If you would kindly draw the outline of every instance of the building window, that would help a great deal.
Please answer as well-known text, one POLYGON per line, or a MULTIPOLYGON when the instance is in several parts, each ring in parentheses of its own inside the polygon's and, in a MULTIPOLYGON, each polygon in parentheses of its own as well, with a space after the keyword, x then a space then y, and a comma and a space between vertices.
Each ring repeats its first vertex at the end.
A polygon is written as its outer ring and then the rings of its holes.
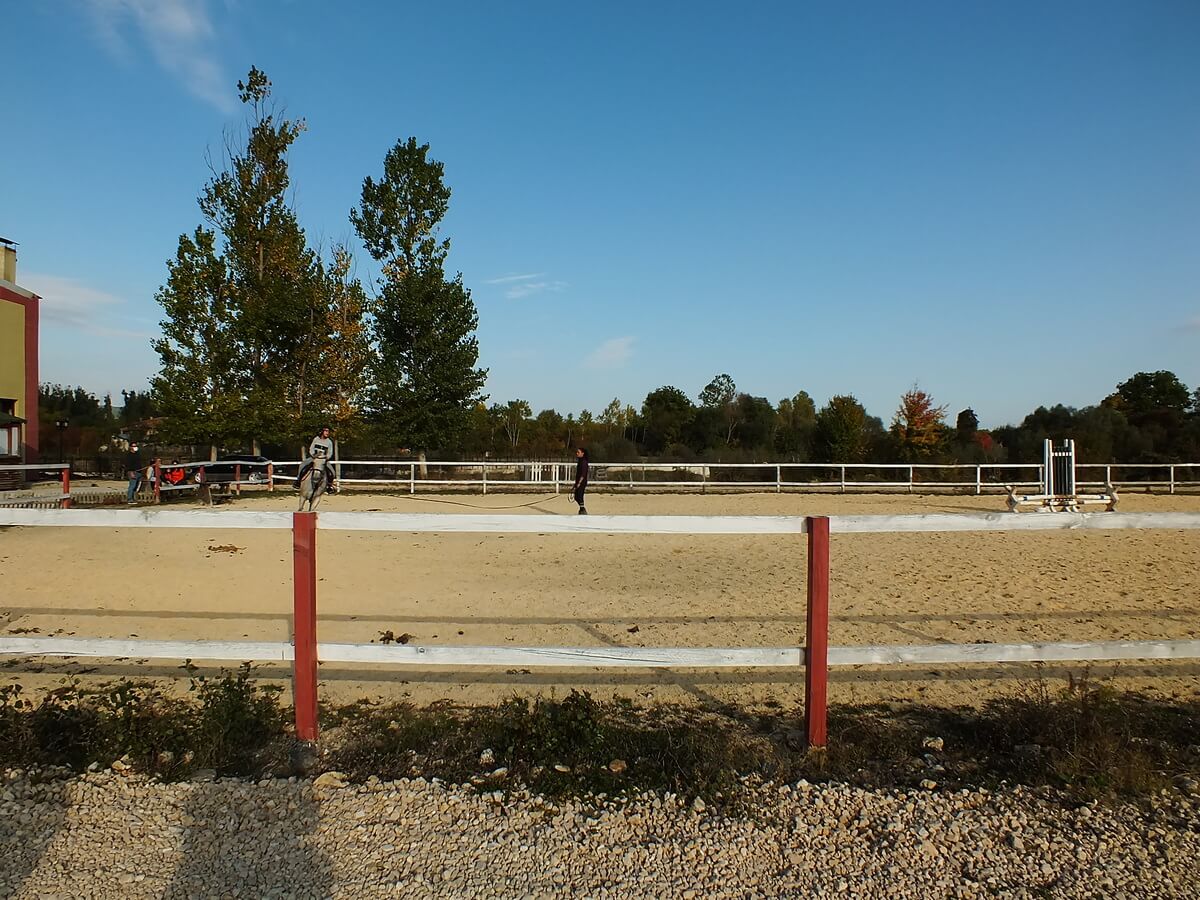
POLYGON ((15 405, 16 401, 13 399, 0 398, 0 414, 4 414, 15 415, 15 405))
POLYGON ((16 455, 15 450, 15 429, 0 427, 0 457, 11 456, 16 455), (12 435, 14 440, 10 440, 10 435, 12 435))

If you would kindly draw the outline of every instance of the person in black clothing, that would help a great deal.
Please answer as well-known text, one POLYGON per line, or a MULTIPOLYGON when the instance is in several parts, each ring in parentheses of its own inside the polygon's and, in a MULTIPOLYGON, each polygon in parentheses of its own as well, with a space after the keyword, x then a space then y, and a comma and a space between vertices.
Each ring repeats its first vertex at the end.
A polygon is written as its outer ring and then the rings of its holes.
POLYGON ((586 515, 587 511, 585 505, 584 496, 588 480, 589 464, 587 452, 584 448, 577 448, 575 452, 577 463, 574 485, 573 496, 579 507, 579 515, 586 515))
POLYGON ((144 476, 144 466, 140 449, 137 443, 132 443, 126 457, 126 471, 129 482, 127 492, 127 503, 131 504, 135 502, 137 492, 140 490, 144 476))

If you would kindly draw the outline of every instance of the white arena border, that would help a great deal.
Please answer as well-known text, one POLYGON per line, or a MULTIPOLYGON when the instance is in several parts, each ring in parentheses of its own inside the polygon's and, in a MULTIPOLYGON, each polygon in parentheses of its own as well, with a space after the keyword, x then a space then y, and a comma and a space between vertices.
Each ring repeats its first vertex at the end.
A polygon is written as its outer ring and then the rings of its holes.
MULTIPOLYGON (((419 666, 453 666, 569 668, 797 668, 805 664, 803 647, 726 648, 439 646, 318 643, 318 659, 323 663, 364 663, 419 666)), ((828 666, 1179 659, 1200 658, 1200 640, 1172 641, 1117 641, 1085 643, 969 644, 828 647, 828 666)), ((165 641, 113 639, 0 637, 0 655, 112 659, 164 659, 175 660, 293 662, 295 646, 288 642, 165 641)))
MULTIPOLYGON (((804 648, 671 648, 426 646, 319 643, 319 660, 329 663, 379 663, 425 666, 491 666, 693 668, 792 667, 804 665, 804 648)), ((434 533, 621 534, 805 534, 806 516, 572 516, 424 514, 328 512, 317 515, 318 530, 434 533)), ((968 644, 829 647, 829 665, 899 664, 1200 658, 1200 641, 1116 641, 1092 643, 968 644)), ((831 534, 1152 529, 1200 529, 1200 513, 1084 513, 1028 514, 997 513, 972 515, 829 516, 831 534)), ((42 655, 114 658, 292 661, 292 643, 31 638, 0 638, 0 655, 42 655)), ((223 511, 0 509, 0 526, 73 526, 120 528, 292 529, 294 514, 287 512, 223 511)))
MULTIPOLYGON (((806 516, 608 516, 406 513, 320 512, 316 523, 319 530, 381 531, 419 533, 640 534, 804 534, 806 530, 806 516)), ((1200 530, 1200 513, 997 513, 978 514, 854 515, 828 517, 832 534, 869 533, 1159 529, 1164 530, 1200 530)), ((281 511, 189 510, 0 509, 0 527, 21 526, 129 528, 264 529, 291 530, 294 513, 281 511)))
POLYGON ((0 508, 0 526, 244 529, 292 530, 296 634, 293 642, 166 641, 69 638, 0 638, 0 655, 156 659, 292 661, 297 735, 302 740, 317 739, 317 662, 436 666, 619 668, 803 668, 806 682, 805 715, 809 746, 825 746, 827 672, 829 666, 1200 658, 1200 641, 1113 641, 1088 643, 964 644, 828 647, 829 535, 897 532, 1104 531, 1124 529, 1200 530, 1200 513, 997 513, 977 515, 821 516, 576 516, 269 512, 204 510, 53 510, 0 508), (637 534, 807 534, 809 559, 806 646, 775 648, 679 648, 438 646, 317 643, 316 533, 318 529, 423 533, 637 534))

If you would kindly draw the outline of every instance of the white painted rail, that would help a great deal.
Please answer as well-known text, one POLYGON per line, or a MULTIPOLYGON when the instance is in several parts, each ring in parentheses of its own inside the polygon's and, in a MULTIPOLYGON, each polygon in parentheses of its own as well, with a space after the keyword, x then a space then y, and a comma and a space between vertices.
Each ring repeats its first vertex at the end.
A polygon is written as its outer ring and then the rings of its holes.
MULTIPOLYGON (((804 649, 799 647, 767 648, 553 647, 401 645, 331 643, 318 643, 318 657, 321 663, 360 663, 410 666, 584 668, 787 668, 804 665, 804 649)), ((828 665, 833 666, 1130 660, 1168 660, 1200 658, 1200 640, 1128 641, 1007 644, 947 644, 829 647, 828 665)), ((0 655, 28 657, 45 656, 81 658, 240 661, 292 661, 295 649, 291 643, 235 641, 173 641, 70 638, 0 637, 0 655)))
POLYGON ((378 530, 404 532, 492 533, 643 534, 804 534, 805 517, 785 516, 610 516, 598 515, 580 516, 483 514, 479 515, 439 514, 345 513, 321 512, 317 524, 319 530, 378 530))
MULTIPOLYGON (((691 463, 591 462, 593 490, 651 490, 667 488, 693 489, 803 491, 807 490, 918 491, 925 489, 954 489, 976 494, 1005 492, 1007 486, 1030 487, 1039 485, 1043 466, 1037 463, 980 463, 976 464, 785 462, 757 463, 691 463)), ((451 461, 387 460, 340 460, 335 460, 343 484, 407 487, 411 494, 422 488, 455 487, 488 491, 552 489, 556 492, 572 483, 574 461, 484 460, 451 461), (352 477, 354 467, 380 470, 376 477, 352 477)), ((1102 480, 1078 478, 1078 487, 1166 487, 1171 494, 1181 487, 1200 487, 1200 463, 1079 463, 1076 468, 1104 474, 1102 480)), ((293 476, 282 471, 301 465, 295 460, 276 462, 275 481, 289 481, 293 476)))
MULTIPOLYGON (((572 516, 544 515, 336 512, 321 512, 317 521, 320 530, 386 531, 416 533, 645 534, 804 534, 806 527, 805 516, 572 516)), ((1200 529, 1200 513, 999 513, 975 514, 829 516, 832 534, 920 532, 977 532, 1152 529, 1171 530, 1200 529)), ((150 508, 131 510, 83 509, 0 509, 0 526, 79 526, 111 528, 292 529, 293 520, 291 512, 228 510, 167 510, 150 508)))

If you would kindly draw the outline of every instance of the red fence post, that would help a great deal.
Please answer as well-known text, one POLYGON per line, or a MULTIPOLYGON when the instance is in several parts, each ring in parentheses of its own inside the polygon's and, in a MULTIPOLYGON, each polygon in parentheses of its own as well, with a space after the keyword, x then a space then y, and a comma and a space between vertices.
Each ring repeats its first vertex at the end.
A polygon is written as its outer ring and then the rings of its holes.
POLYGON ((318 732, 317 717, 317 676, 316 603, 317 578, 316 569, 316 512, 296 512, 293 518, 294 606, 294 649, 293 694, 297 738, 303 741, 316 741, 318 732))
POLYGON ((234 485, 235 493, 240 497, 241 479, 241 467, 240 463, 235 465, 235 474, 234 485))
POLYGON ((809 516, 807 520, 808 545, 807 618, 805 661, 805 715, 808 747, 825 747, 827 742, 827 708, 829 605, 829 517, 809 516))
POLYGON ((68 465, 62 470, 61 477, 63 498, 60 502, 60 508, 67 509, 71 507, 71 499, 69 495, 71 490, 70 483, 70 465, 68 465))

